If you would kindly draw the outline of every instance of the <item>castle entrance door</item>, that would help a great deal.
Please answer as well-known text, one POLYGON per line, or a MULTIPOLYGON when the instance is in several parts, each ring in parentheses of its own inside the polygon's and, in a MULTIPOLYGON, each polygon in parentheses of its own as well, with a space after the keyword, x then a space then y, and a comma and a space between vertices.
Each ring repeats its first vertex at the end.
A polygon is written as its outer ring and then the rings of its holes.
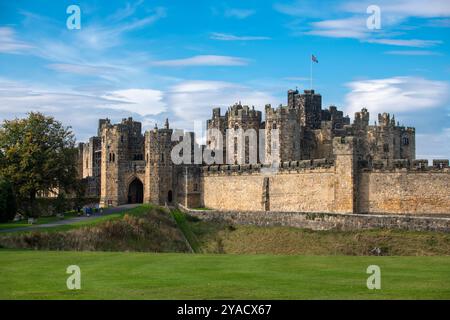
POLYGON ((142 183, 139 179, 135 178, 130 184, 128 190, 128 202, 129 204, 136 203, 143 203, 143 185, 142 183))

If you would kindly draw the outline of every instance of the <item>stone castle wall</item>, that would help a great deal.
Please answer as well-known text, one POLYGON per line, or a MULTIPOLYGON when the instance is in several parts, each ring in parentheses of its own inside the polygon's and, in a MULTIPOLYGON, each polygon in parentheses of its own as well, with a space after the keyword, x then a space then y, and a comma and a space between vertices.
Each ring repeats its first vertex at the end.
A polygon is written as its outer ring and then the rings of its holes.
POLYGON ((253 211, 227 211, 205 210, 191 210, 182 206, 178 206, 182 211, 204 220, 224 221, 229 223, 262 226, 286 226, 311 229, 314 230, 343 230, 368 229, 395 229, 415 231, 427 231, 450 232, 450 218, 434 217, 416 217, 396 215, 376 215, 354 214, 319 213, 289 212, 273 211, 269 212, 253 211))
POLYGON ((262 211, 275 212, 336 213, 390 214, 411 215, 437 215, 446 216, 450 215, 450 167, 439 168, 433 167, 418 170, 407 168, 373 170, 350 168, 349 158, 343 155, 333 163, 325 160, 299 161, 282 164, 277 174, 267 175, 261 172, 261 166, 245 166, 229 165, 204 167, 201 179, 203 199, 203 206, 222 211, 262 211))
POLYGON ((359 212, 366 213, 376 213, 413 214, 450 214, 450 170, 448 169, 432 169, 428 171, 413 171, 406 169, 399 169, 392 171, 378 170, 360 173, 359 190, 359 212))

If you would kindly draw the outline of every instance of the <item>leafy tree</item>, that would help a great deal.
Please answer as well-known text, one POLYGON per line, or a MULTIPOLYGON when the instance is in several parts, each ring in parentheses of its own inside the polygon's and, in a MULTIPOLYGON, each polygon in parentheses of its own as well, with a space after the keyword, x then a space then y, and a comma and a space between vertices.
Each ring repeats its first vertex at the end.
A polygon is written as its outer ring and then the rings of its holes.
POLYGON ((30 112, 27 118, 4 121, 0 128, 0 174, 8 179, 12 184, 15 191, 17 200, 25 214, 29 216, 37 216, 36 197, 40 195, 46 195, 58 190, 70 190, 75 183, 77 174, 75 140, 70 127, 65 127, 58 121, 41 113, 30 112))
POLYGON ((56 213, 64 213, 68 208, 67 200, 65 192, 59 192, 58 195, 55 200, 54 205, 56 213))
POLYGON ((0 222, 5 222, 9 221, 13 219, 16 213, 16 205, 15 198, 11 183, 4 178, 0 178, 0 222))
POLYGON ((74 208, 78 210, 79 209, 84 205, 86 191, 86 187, 87 181, 84 179, 78 179, 74 187, 75 194, 74 203, 74 208))

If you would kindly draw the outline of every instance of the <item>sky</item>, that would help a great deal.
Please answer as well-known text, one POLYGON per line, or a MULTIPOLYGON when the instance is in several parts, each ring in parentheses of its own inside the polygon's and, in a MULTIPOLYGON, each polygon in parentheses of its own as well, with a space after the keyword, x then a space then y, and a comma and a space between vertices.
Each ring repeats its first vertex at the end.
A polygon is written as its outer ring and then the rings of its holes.
POLYGON ((213 107, 221 107, 224 113, 227 107, 239 101, 263 111, 265 104, 286 104, 287 89, 311 89, 311 53, 320 61, 312 66, 312 88, 322 95, 323 109, 334 104, 351 117, 364 106, 369 110, 371 124, 377 120, 378 113, 389 112, 402 125, 416 127, 416 157, 420 159, 450 158, 450 0, 364 0, 336 1, 282 0, 278 1, 254 0, 225 1, 215 0, 130 1, 0 0, 0 120, 24 117, 28 111, 39 111, 52 116, 73 128, 78 141, 84 141, 96 133, 98 119, 108 117, 115 123, 128 116, 141 121, 145 130, 161 124, 168 117, 172 127, 192 130, 196 121, 204 121, 211 116, 213 107), (67 10, 71 4, 80 7, 80 29, 69 29, 66 24, 73 12, 67 10), (374 19, 374 11, 368 9, 372 4, 379 8, 379 20, 374 19))

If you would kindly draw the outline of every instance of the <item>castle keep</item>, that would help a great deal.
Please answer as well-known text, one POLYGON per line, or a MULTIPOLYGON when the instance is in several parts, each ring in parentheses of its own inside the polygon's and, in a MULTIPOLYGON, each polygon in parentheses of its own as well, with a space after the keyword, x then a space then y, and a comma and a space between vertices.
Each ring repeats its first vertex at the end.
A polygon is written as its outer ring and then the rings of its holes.
POLYGON ((355 114, 353 122, 333 105, 323 110, 321 95, 312 90, 288 90, 287 104, 274 108, 270 105, 265 106, 264 119, 262 112, 240 103, 230 106, 222 116, 220 108, 214 108, 207 124, 206 146, 196 146, 192 133, 183 133, 179 139, 172 139, 174 132, 167 120, 162 129, 157 127, 142 134, 141 124, 128 117, 118 124, 113 124, 107 119, 100 119, 98 135, 79 145, 79 161, 80 175, 86 180, 88 196, 99 196, 101 206, 114 206, 127 203, 149 202, 164 205, 181 205, 192 208, 201 207, 229 211, 319 212, 340 213, 450 214, 450 172, 448 160, 433 160, 432 166, 428 166, 428 160, 415 160, 415 128, 399 126, 394 117, 387 113, 379 114, 373 125, 369 124, 369 112, 364 108, 355 114), (175 146, 185 139, 192 145, 190 159, 195 150, 208 151, 218 159, 224 159, 224 163, 174 164, 171 154, 175 146), (245 135, 242 139, 227 134, 230 130, 248 132, 251 128, 258 134, 254 137, 245 135), (279 165, 275 171, 264 170, 272 167, 269 158, 279 165), (278 133, 279 141, 273 141, 274 132, 278 133), (252 137, 257 143, 249 143, 252 137))

